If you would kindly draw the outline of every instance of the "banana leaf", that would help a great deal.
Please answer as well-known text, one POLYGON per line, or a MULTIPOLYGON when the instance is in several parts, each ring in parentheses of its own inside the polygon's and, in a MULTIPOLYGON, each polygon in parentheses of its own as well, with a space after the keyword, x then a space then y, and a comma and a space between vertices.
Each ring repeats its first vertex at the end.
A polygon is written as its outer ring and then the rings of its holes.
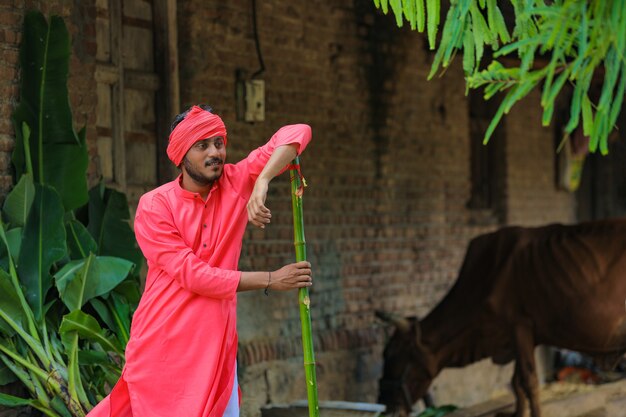
MULTIPOLYGON (((87 397, 81 380, 78 354, 79 350, 78 345, 79 336, 77 331, 67 331, 61 333, 62 342, 65 348, 65 353, 68 359, 67 367, 68 375, 67 380, 68 384, 67 388, 69 397, 87 406, 89 405, 87 397)), ((75 410, 79 408, 78 403, 74 403, 75 410)))
POLYGON ((73 128, 67 85, 71 48, 70 37, 61 17, 51 16, 49 24, 40 12, 30 12, 25 15, 22 43, 20 50, 21 77, 20 84, 20 102, 13 115, 16 137, 15 147, 12 158, 18 180, 29 171, 25 152, 29 147, 32 160, 32 175, 36 183, 47 184, 55 188, 60 194, 65 210, 69 210, 79 207, 87 202, 87 180, 86 176, 88 157, 84 134, 78 136, 73 128), (24 135, 21 128, 25 122, 30 129, 30 138, 24 135), (25 148, 24 139, 29 142, 25 148))
POLYGON ((137 265, 137 273, 143 258, 137 246, 134 234, 130 226, 130 215, 127 200, 124 194, 109 188, 105 188, 103 184, 100 184, 89 191, 88 220, 88 229, 98 245, 99 255, 115 256, 130 260, 137 265))
MULTIPOLYGON (((35 189, 31 174, 25 174, 7 196, 3 206, 3 215, 9 222, 12 228, 6 231, 6 235, 9 245, 10 251, 14 259, 18 259, 21 245, 22 227, 25 224, 34 200, 35 189)), ((0 268, 9 271, 8 253, 4 245, 0 245, 0 268)))
POLYGON ((76 310, 71 313, 65 315, 59 330, 62 336, 75 332, 82 337, 92 342, 100 344, 105 350, 114 352, 123 357, 123 350, 119 345, 119 343, 102 329, 95 318, 79 310, 76 310))
POLYGON ((26 298, 30 304, 37 321, 41 322, 43 317, 43 307, 46 295, 52 284, 51 268, 54 263, 66 255, 66 237, 63 222, 64 211, 60 197, 54 189, 45 185, 35 184, 35 198, 24 228, 18 265, 18 271, 21 282, 24 287, 26 298))
POLYGON ((24 406, 33 406, 38 402, 31 399, 22 398, 6 394, 0 393, 0 405, 5 406, 11 407, 24 406))
POLYGON ((0 362, 0 386, 3 386, 13 382, 17 381, 17 378, 13 372, 1 361, 0 362))
MULTIPOLYGON (((20 226, 9 230, 5 232, 8 246, 10 252, 14 259, 19 259, 19 255, 21 247, 22 231, 23 230, 20 226)), ((7 247, 4 245, 0 245, 0 269, 7 271, 9 270, 9 252, 7 252, 7 247)))
POLYGON ((138 297, 138 281, 134 264, 139 264, 142 259, 129 224, 129 209, 124 195, 100 186, 94 193, 95 201, 89 204, 86 179, 87 157, 84 129, 77 134, 73 129, 67 89, 67 81, 70 46, 69 36, 61 18, 52 16, 48 22, 39 12, 26 15, 20 55, 21 68, 20 103, 13 115, 16 137, 13 159, 17 183, 4 202, 0 228, 0 386, 16 379, 29 391, 30 399, 1 395, 0 404, 11 407, 28 405, 49 416, 71 417, 84 415, 97 401, 102 399, 120 375, 130 318, 138 297), (88 314, 97 312, 96 300, 112 312, 110 321, 99 321, 88 314), (82 223, 75 217, 82 209, 93 217, 82 223), (127 259, 115 258, 108 255, 119 255, 127 259))
POLYGON ((0 333, 10 337, 15 334, 15 326, 24 327, 24 312, 21 305, 15 288, 8 273, 0 268, 0 333))
POLYGON ((131 304, 125 296, 119 295, 116 291, 112 291, 104 301, 96 297, 90 301, 91 306, 95 309, 102 321, 113 331, 124 346, 128 343, 130 334, 130 328, 132 313, 131 308, 131 304))
POLYGON ((73 260, 86 258, 91 253, 97 253, 98 251, 97 244, 85 226, 79 220, 72 219, 66 223, 67 242, 69 257, 73 260))
POLYGON ((35 189, 31 173, 22 175, 18 183, 7 196, 3 208, 3 212, 11 225, 12 226, 24 226, 34 200, 35 189))
POLYGON ((55 280, 61 299, 70 311, 78 310, 87 302, 93 298, 107 293, 114 289, 117 285, 127 277, 133 266, 131 262, 124 259, 104 256, 100 257, 96 256, 92 253, 87 258, 69 262, 59 271, 55 275, 55 280))

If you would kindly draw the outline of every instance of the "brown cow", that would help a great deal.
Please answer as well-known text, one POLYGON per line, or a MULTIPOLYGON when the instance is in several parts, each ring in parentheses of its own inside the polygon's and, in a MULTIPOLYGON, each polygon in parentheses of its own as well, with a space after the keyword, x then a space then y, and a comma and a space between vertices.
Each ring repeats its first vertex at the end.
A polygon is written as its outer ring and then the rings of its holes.
POLYGON ((447 295, 421 322, 413 318, 395 320, 397 329, 387 345, 384 354, 384 373, 381 380, 379 402, 386 404, 390 412, 403 416, 409 412, 414 402, 425 394, 432 381, 444 367, 460 367, 490 356, 497 365, 516 360, 512 386, 516 399, 515 417, 522 417, 528 400, 532 417, 540 417, 538 386, 534 357, 534 346, 541 344, 561 347, 586 353, 595 358, 601 366, 614 365, 626 351, 626 218, 565 226, 556 224, 535 228, 507 227, 492 233, 479 236, 471 241, 457 281, 447 295))

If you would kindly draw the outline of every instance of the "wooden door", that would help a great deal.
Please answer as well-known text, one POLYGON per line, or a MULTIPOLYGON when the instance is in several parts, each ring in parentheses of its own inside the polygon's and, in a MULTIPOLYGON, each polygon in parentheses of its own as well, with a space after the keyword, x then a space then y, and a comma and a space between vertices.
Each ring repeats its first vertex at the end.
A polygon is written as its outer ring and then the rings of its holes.
POLYGON ((177 71, 162 70, 173 66, 167 61, 171 55, 175 55, 175 0, 97 0, 97 65, 96 72, 98 103, 96 123, 98 136, 97 143, 99 171, 107 184, 127 193, 131 206, 135 205, 141 195, 160 183, 170 179, 172 173, 161 163, 167 136, 165 129, 170 118, 178 109, 178 95, 172 93, 172 80, 178 77, 177 71), (174 41, 168 38, 174 30, 174 41), (173 53, 163 53, 164 49, 173 53))

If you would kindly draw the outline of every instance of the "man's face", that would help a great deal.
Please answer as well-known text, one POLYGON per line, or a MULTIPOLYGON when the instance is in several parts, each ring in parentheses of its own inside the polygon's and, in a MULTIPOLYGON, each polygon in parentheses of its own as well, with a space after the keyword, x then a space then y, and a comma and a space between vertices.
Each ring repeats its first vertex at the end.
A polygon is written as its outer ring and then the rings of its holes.
POLYGON ((208 185, 220 178, 223 171, 223 167, 226 157, 226 150, 223 137, 219 136, 201 140, 195 143, 188 151, 183 160, 182 167, 183 172, 200 185, 208 185))

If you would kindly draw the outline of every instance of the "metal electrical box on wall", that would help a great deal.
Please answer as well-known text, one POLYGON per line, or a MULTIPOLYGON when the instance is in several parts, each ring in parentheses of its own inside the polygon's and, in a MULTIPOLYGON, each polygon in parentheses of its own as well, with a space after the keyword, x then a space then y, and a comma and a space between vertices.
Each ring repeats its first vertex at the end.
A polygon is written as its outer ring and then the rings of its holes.
POLYGON ((245 106, 244 121, 251 122, 264 121, 265 115, 265 100, 264 96, 265 90, 264 80, 253 79, 245 81, 245 106))

